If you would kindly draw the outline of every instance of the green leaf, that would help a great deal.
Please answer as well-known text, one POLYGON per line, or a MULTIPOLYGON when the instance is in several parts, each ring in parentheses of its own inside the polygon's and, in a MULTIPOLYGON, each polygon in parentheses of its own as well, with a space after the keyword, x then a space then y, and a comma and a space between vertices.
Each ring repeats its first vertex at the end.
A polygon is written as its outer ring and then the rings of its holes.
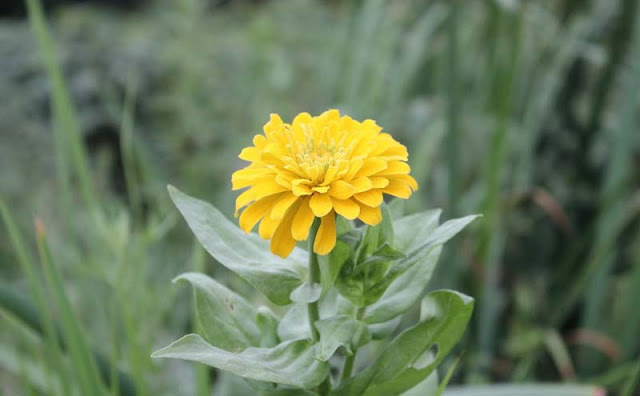
POLYGON ((335 316, 315 322, 316 327, 320 335, 320 339, 316 346, 316 351, 315 358, 321 361, 328 361, 338 348, 343 346, 347 354, 351 355, 353 350, 369 342, 372 339, 367 326, 365 323, 346 315, 335 316))
POLYGON ((282 343, 274 348, 249 348, 239 353, 234 353, 212 346, 199 336, 194 334, 190 334, 176 341, 167 347, 155 352, 151 357, 158 358, 173 358, 199 362, 234 374, 245 378, 299 387, 308 389, 316 387, 325 379, 329 372, 329 364, 315 359, 313 344, 306 340, 299 340, 282 343))
MULTIPOLYGON (((373 304, 383 297, 387 299, 395 299, 402 302, 396 310, 390 309, 395 302, 380 302, 381 307, 377 308, 376 311, 370 310, 365 318, 366 323, 375 323, 388 320, 404 312, 406 308, 418 299, 428 282, 438 257, 432 251, 448 241, 478 216, 472 215, 461 218, 447 221, 438 227, 426 236, 411 238, 405 235, 402 244, 407 245, 408 252, 406 258, 396 261, 385 275, 382 280, 368 290, 366 298, 369 304, 373 304), (427 276, 422 276, 418 279, 413 279, 420 270, 415 270, 398 281, 399 283, 389 293, 385 293, 393 282, 412 268, 424 265, 427 276), (368 319, 375 313, 378 318, 374 320, 368 319), (400 291, 404 295, 400 297, 396 296, 400 291)), ((438 213, 432 213, 432 222, 437 220, 438 213)), ((433 226, 427 225, 425 230, 433 226)))
POLYGON ((365 263, 373 258, 377 258, 389 260, 393 260, 405 257, 405 254, 400 251, 393 248, 386 242, 371 254, 373 255, 363 262, 365 263))
MULTIPOLYGON (((261 381, 245 380, 251 387, 257 391, 259 395, 264 396, 318 396, 318 393, 308 390, 303 390, 299 388, 286 387, 282 385, 273 386, 276 384, 263 382, 261 381)), ((227 395, 224 393, 217 393, 220 394, 227 395)), ((247 395, 245 393, 243 396, 247 395)))
POLYGON ((402 318, 399 316, 387 322, 373 324, 369 324, 369 329, 373 340, 379 340, 384 339, 392 335, 400 323, 402 318))
POLYGON ((291 301, 298 303, 310 303, 318 301, 321 295, 322 291, 322 286, 317 283, 313 283, 305 282, 297 288, 291 293, 290 297, 291 301))
POLYGON ((406 201, 405 199, 401 199, 393 198, 388 204, 389 212, 392 218, 399 218, 403 216, 405 212, 406 201))
POLYGON ((399 218, 393 222, 394 234, 394 245, 403 252, 407 252, 415 249, 425 240, 426 236, 430 234, 437 228, 442 209, 435 209, 417 213, 399 218))
POLYGON ((413 387, 429 376, 454 346, 462 335, 471 315, 473 308, 473 299, 462 294, 453 291, 443 290, 434 292, 426 296, 438 308, 433 317, 428 320, 419 323, 403 332, 392 341, 373 364, 334 390, 331 395, 397 395, 413 387))
POLYGON ((272 254, 269 249, 269 242, 261 239, 255 234, 246 234, 222 215, 216 208, 206 202, 190 197, 169 185, 168 189, 173 201, 200 242, 210 254, 226 267, 241 276, 274 303, 278 305, 286 305, 291 302, 289 297, 292 291, 301 285, 306 269, 306 252, 296 247, 286 260, 272 254))
POLYGON ((356 254, 357 259, 356 262, 362 262, 381 246, 385 243, 393 243, 394 233, 392 219, 388 208, 384 203, 381 207, 383 218, 380 224, 373 226, 364 226, 364 233, 356 254))
MULTIPOLYGON (((319 263, 321 275, 322 288, 325 292, 331 288, 335 283, 338 276, 342 268, 353 255, 353 250, 351 246, 339 239, 338 239, 334 248, 328 255, 319 256, 319 263)), ((351 233, 347 233, 346 235, 351 235, 351 233)))
POLYGON ((279 319, 268 307, 260 306, 257 311, 256 324, 260 332, 260 342, 259 346, 264 347, 271 347, 276 345, 280 342, 277 333, 277 328, 279 323, 279 319))
MULTIPOLYGON (((280 322, 277 329, 279 338, 284 341, 288 340, 307 339, 311 337, 311 332, 309 327, 308 318, 307 304, 298 303, 291 306, 280 322)), ((355 307, 339 294, 335 289, 331 289, 319 300, 319 313, 321 319, 333 317, 337 315, 344 315, 353 316, 355 313, 355 307)))
POLYGON ((196 311, 205 339, 211 344, 224 350, 237 352, 246 349, 247 347, 260 345, 260 331, 256 323, 257 310, 243 298, 208 276, 198 273, 184 273, 174 279, 174 283, 182 280, 189 282, 194 288, 196 311))
POLYGON ((420 257, 416 263, 395 279, 384 292, 378 301, 368 307, 365 320, 369 324, 383 323, 405 313, 417 300, 423 292, 430 279, 435 268, 442 249, 441 245, 436 247, 420 257))

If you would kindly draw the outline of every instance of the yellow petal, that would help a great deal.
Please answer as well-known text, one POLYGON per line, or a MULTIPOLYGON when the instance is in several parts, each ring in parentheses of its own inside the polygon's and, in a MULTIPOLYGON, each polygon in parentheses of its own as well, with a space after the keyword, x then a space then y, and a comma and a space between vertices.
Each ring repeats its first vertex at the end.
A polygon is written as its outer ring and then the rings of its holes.
POLYGON ((389 162, 388 167, 384 170, 375 174, 379 176, 396 175, 404 175, 410 173, 410 166, 405 162, 396 161, 392 162, 389 162))
POLYGON ((320 226, 318 230, 314 244, 314 252, 321 255, 325 255, 331 252, 335 246, 336 242, 336 237, 335 214, 332 210, 331 212, 322 218, 320 226))
POLYGON ((255 135, 252 141, 255 147, 259 149, 263 149, 267 142, 267 141, 265 136, 260 134, 256 135, 255 135))
POLYGON ((295 246, 296 242, 292 235, 292 228, 293 214, 288 213, 276 229, 273 235, 270 247, 272 252, 280 257, 285 258, 289 255, 295 246))
POLYGON ((278 130, 283 127, 283 122, 279 115, 273 113, 271 114, 270 115, 270 120, 264 125, 263 130, 267 136, 269 138, 272 133, 273 132, 278 130))
POLYGON ((410 197, 412 193, 412 189, 410 188, 408 184, 403 181, 396 179, 391 179, 389 185, 382 190, 384 193, 401 198, 406 199, 410 197))
POLYGON ((332 198, 332 202, 334 210, 340 215, 345 218, 349 220, 353 220, 357 218, 360 212, 360 205, 359 205, 351 199, 343 200, 332 198))
POLYGON ((372 187, 373 189, 373 184, 369 178, 364 177, 360 177, 352 180, 351 183, 355 189, 355 193, 359 193, 370 190, 372 187))
POLYGON ((269 216, 273 219, 282 219, 287 211, 299 198, 299 197, 292 193, 286 192, 288 193, 283 193, 280 199, 273 207, 269 216))
POLYGON ((418 189, 418 185, 416 181, 412 176, 408 175, 393 175, 395 176, 388 178, 391 180, 399 180, 404 182, 408 184, 412 189, 412 190, 417 191, 418 189))
POLYGON ((275 182, 280 185, 288 189, 292 189, 292 182, 296 177, 292 174, 288 172, 284 171, 280 171, 275 177, 275 182))
POLYGON ((240 194, 236 200, 236 212, 241 208, 251 203, 251 202, 273 194, 279 193, 288 190, 274 182, 265 182, 259 184, 252 187, 240 194))
POLYGON ((355 158, 350 161, 349 165, 349 169, 345 175, 344 175, 343 179, 348 182, 352 180, 355 174, 360 170, 363 165, 363 160, 360 158, 355 158))
POLYGON ((373 189, 368 191, 356 194, 354 196, 357 200, 366 205, 370 207, 377 207, 381 205, 383 201, 383 195, 381 190, 377 189, 373 189))
POLYGON ((329 184, 333 181, 334 181, 335 177, 338 172, 338 167, 336 166, 331 166, 326 170, 322 184, 324 186, 328 185, 329 184))
POLYGON ((241 152, 238 157, 243 160, 251 162, 260 160, 260 150, 255 147, 245 147, 241 152))
POLYGON ((380 152, 380 156, 385 157, 395 157, 406 160, 408 157, 408 153, 406 147, 400 144, 395 144, 394 146, 388 147, 381 153, 380 152))
POLYGON ((240 216, 239 221, 240 228, 244 230, 247 233, 265 216, 268 211, 272 209, 273 205, 281 198, 282 194, 274 194, 272 195, 261 199, 250 205, 244 210, 240 216))
POLYGON ((328 194, 314 193, 311 197, 309 203, 310 207, 314 214, 318 217, 322 217, 326 215, 331 211, 332 207, 331 199, 328 194))
POLYGON ((265 181, 265 176, 270 177, 266 180, 273 180, 273 173, 271 170, 264 168, 259 168, 249 167, 237 171, 232 174, 232 189, 235 190, 243 188, 249 186, 254 185, 260 182, 265 181))
POLYGON ((389 179, 384 177, 370 177, 371 183, 372 181, 373 188, 382 188, 386 187, 389 183, 389 179))
POLYGON ((382 215, 380 207, 371 208, 365 205, 360 205, 360 212, 358 218, 359 219, 366 224, 373 226, 379 224, 382 220, 382 215))
POLYGON ((337 180, 332 183, 328 192, 332 197, 343 200, 350 198, 354 194, 356 190, 353 185, 342 180, 337 180))
POLYGON ((311 195, 313 191, 312 191, 310 185, 309 187, 310 182, 308 180, 300 179, 296 179, 292 181, 292 190, 294 194, 299 196, 304 195, 311 195))
POLYGON ((274 219, 269 216, 265 215, 265 216, 261 221, 259 227, 259 234, 262 239, 270 239, 273 235, 277 226, 281 223, 282 219, 274 219))
POLYGON ((379 158, 369 158, 364 161, 362 168, 356 173, 355 177, 360 177, 373 175, 379 173, 387 168, 387 161, 379 158))
POLYGON ((310 197, 304 197, 300 204, 293 220, 292 227, 292 237, 298 241, 302 241, 307 239, 310 228, 314 221, 315 217, 309 205, 310 197))

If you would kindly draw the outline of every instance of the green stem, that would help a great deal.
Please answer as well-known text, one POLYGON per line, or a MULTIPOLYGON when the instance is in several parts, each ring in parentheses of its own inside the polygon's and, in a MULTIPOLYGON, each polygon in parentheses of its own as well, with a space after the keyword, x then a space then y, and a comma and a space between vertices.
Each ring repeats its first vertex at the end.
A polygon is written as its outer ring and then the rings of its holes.
MULTIPOLYGON (((309 263, 309 284, 320 283, 320 270, 318 260, 318 256, 313 249, 320 222, 317 218, 311 227, 308 241, 309 263)), ((319 319, 319 312, 318 301, 308 303, 308 318, 313 342, 319 342, 319 334, 315 324, 319 319)), ((331 382, 329 376, 318 386, 317 390, 318 394, 323 396, 328 394, 331 388, 331 382)))
MULTIPOLYGON (((313 248, 319 226, 319 220, 316 218, 310 230, 310 234, 308 240, 309 262, 309 284, 320 283, 320 272, 317 254, 314 252, 313 248)), ((319 334, 315 326, 315 322, 319 320, 319 315, 318 302, 316 301, 308 303, 308 314, 309 324, 313 341, 315 342, 319 340, 319 334)))
MULTIPOLYGON (((357 352, 357 349, 354 349, 352 355, 346 357, 344 364, 340 382, 341 384, 345 381, 350 378, 353 368, 357 352)), ((363 318, 367 307, 362 307, 358 309, 357 315, 357 319, 360 320, 363 318)))

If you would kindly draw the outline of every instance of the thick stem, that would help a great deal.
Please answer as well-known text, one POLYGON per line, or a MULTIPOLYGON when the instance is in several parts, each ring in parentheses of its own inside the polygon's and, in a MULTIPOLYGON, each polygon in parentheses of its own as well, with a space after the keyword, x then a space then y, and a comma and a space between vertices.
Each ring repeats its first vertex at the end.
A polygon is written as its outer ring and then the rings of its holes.
MULTIPOLYGON (((316 219, 313 224, 310 230, 310 234, 308 240, 309 264, 309 284, 320 283, 320 272, 317 255, 313 250, 313 248, 319 226, 319 219, 316 219)), ((319 316, 318 301, 313 302, 308 304, 308 314, 309 324, 313 341, 319 341, 319 335, 314 323, 319 320, 319 316)))
MULTIPOLYGON (((357 349, 354 349, 352 355, 346 357, 344 364, 340 382, 341 384, 345 381, 350 378, 353 368, 357 352, 357 349)), ((357 312, 357 319, 360 320, 363 318, 367 307, 360 307, 357 312)))

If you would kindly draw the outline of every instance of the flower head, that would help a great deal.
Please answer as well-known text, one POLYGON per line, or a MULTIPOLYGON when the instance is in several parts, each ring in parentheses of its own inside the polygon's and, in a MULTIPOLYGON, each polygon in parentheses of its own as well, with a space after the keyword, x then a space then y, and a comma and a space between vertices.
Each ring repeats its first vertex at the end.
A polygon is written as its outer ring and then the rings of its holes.
POLYGON ((336 245, 335 215, 340 215, 349 220, 358 219, 369 225, 377 225, 382 219, 380 206, 383 202, 383 193, 406 199, 418 188, 417 182, 409 175, 408 154, 406 147, 396 141, 372 120, 359 122, 347 116, 341 116, 338 110, 330 110, 314 117, 307 113, 298 114, 291 124, 284 123, 278 115, 272 114, 264 128, 264 134, 256 135, 253 140, 254 146, 243 149, 238 157, 252 163, 232 175, 233 190, 250 187, 236 199, 236 215, 244 207, 239 219, 240 227, 247 233, 260 221, 259 234, 263 239, 271 239, 271 252, 287 258, 297 242, 305 240, 316 217, 321 219, 313 250, 319 254, 328 254, 336 245))

